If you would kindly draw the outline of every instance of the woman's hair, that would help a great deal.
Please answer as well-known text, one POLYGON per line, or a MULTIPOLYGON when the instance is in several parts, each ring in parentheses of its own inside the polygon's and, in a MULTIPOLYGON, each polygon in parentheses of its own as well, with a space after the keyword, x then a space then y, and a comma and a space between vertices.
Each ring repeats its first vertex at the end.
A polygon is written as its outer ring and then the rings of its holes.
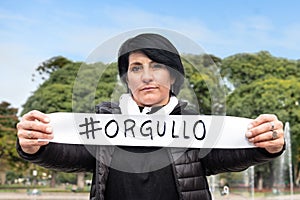
POLYGON ((141 34, 135 37, 129 39, 122 44, 119 50, 118 59, 118 63, 119 75, 122 81, 126 84, 126 76, 128 69, 129 61, 129 57, 130 53, 136 52, 138 51, 143 53, 155 62, 163 64, 174 70, 169 70, 172 77, 175 78, 175 82, 172 86, 172 92, 176 95, 178 94, 184 81, 184 74, 185 76, 184 68, 182 64, 181 59, 177 50, 169 40, 162 36, 158 34, 147 33, 145 34, 141 34))

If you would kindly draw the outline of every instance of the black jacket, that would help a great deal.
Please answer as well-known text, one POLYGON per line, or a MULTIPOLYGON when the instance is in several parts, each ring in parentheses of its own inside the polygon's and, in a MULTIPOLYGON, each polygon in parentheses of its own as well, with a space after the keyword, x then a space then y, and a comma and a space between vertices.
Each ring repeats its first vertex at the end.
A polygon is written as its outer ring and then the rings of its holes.
MULTIPOLYGON (((271 154, 263 149, 258 148, 242 149, 196 149, 174 148, 168 148, 168 153, 172 163, 173 173, 175 178, 176 186, 180 199, 189 200, 199 199, 204 200, 208 200, 212 199, 207 181, 206 176, 212 175, 224 172, 235 172, 247 169, 249 166, 269 161, 283 153, 271 154)), ((114 146, 89 146, 66 144, 50 143, 39 150, 36 154, 32 155, 27 154, 22 151, 17 141, 17 149, 19 154, 22 158, 47 168, 53 169, 66 172, 77 172, 86 171, 93 172, 93 179, 90 194, 90 199, 95 200, 104 200, 105 186, 109 171, 109 165, 111 161, 114 150, 114 146)), ((104 103, 96 107, 96 113, 120 113, 120 109, 117 105, 110 103, 104 103)), ((180 103, 171 114, 180 114, 187 115, 196 113, 185 109, 185 104, 180 103)))

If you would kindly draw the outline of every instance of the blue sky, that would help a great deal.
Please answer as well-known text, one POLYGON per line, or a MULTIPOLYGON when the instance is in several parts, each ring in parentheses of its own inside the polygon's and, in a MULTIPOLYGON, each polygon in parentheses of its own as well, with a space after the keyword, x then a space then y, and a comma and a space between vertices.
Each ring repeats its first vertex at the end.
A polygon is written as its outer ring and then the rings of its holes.
POLYGON ((83 1, 75 0, 0 0, 0 30, 1 90, 0 101, 7 101, 15 107, 20 107, 37 87, 39 83, 31 81, 31 75, 40 63, 54 56, 61 55, 76 61, 85 61, 92 51, 104 42, 119 34, 135 29, 152 27, 171 30, 181 33, 198 44, 207 52, 222 58, 238 53, 247 52, 257 52, 265 49, 275 56, 291 59, 300 59, 300 11, 300 1, 294 0, 238 0, 216 1, 189 0, 181 1, 167 0, 135 1, 114 0, 110 1, 90 0, 83 1))

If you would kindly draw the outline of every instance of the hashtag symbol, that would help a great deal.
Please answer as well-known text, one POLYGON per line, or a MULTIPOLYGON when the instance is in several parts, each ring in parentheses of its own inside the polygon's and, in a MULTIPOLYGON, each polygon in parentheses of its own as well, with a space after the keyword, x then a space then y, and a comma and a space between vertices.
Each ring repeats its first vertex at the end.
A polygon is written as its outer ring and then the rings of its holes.
POLYGON ((92 138, 95 139, 95 132, 102 129, 103 128, 95 128, 95 124, 100 123, 100 121, 93 121, 95 120, 91 117, 90 116, 90 121, 88 121, 88 118, 85 118, 85 122, 84 124, 80 124, 79 127, 85 127, 85 131, 78 133, 81 135, 86 134, 87 138, 88 139, 89 139, 89 135, 90 133, 92 134, 92 138))

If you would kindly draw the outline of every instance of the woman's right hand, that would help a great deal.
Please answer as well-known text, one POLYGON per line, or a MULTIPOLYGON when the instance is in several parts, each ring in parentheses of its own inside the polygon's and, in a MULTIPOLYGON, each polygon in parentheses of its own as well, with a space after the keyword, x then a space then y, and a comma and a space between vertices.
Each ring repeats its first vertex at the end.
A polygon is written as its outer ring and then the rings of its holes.
POLYGON ((40 148, 42 146, 46 145, 50 142, 48 141, 41 141, 37 139, 40 139, 49 140, 53 139, 52 128, 49 124, 50 120, 48 116, 40 111, 34 110, 25 114, 17 125, 17 136, 19 140, 19 143, 22 149, 25 153, 32 154, 36 153, 40 148))

